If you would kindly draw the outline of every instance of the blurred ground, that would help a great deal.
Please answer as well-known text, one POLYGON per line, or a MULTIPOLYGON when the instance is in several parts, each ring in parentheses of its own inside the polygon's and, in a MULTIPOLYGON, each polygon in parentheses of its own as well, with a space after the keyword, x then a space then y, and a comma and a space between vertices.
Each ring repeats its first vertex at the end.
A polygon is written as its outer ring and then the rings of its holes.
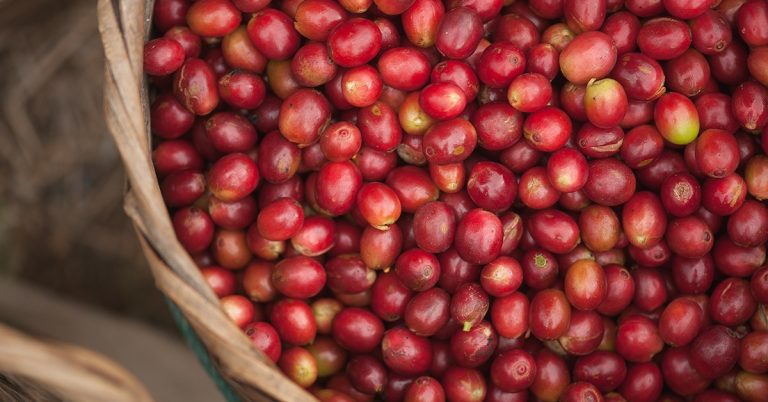
POLYGON ((162 296, 154 287, 149 271, 136 243, 134 234, 122 209, 123 174, 119 157, 102 119, 102 49, 96 25, 95 0, 32 0, 16 1, 0 0, 0 277, 3 281, 20 280, 45 289, 56 296, 81 302, 102 311, 147 323, 166 332, 162 336, 178 336, 162 296))
POLYGON ((94 0, 69 1, 70 6, 62 7, 60 2, 50 0, 0 1, 0 131, 5 132, 0 138, 0 242, 0 272, 41 284, 64 295, 168 328, 172 325, 159 293, 155 291, 149 274, 122 209, 121 200, 124 178, 118 155, 102 120, 102 52, 97 30, 94 0))

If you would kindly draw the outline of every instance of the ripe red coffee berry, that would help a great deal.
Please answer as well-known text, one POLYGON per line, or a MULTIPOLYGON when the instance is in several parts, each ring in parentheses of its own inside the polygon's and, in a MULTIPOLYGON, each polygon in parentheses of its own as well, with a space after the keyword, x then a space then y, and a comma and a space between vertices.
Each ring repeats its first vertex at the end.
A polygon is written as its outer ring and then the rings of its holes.
POLYGON ((161 76, 173 73, 184 63, 185 57, 184 49, 177 41, 170 39, 162 38, 158 38, 149 41, 144 45, 143 64, 144 69, 147 74, 161 76))

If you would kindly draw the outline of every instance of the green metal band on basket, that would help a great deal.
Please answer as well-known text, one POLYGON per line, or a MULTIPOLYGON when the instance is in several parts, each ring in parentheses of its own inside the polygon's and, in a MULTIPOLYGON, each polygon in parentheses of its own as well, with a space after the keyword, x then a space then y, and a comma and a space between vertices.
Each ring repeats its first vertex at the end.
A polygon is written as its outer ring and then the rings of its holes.
POLYGON ((171 300, 167 300, 171 313, 176 323, 186 342, 194 352, 200 362, 221 393, 228 402, 242 402, 235 392, 214 366, 205 346, 197 335, 194 330, 178 308, 171 300))

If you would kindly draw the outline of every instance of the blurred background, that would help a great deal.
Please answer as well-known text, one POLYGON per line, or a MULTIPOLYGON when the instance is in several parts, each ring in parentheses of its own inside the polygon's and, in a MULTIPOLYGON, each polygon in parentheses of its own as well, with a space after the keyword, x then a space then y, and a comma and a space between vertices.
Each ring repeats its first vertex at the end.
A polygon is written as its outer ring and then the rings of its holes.
POLYGON ((122 209, 124 177, 119 156, 105 126, 102 115, 103 56, 97 28, 95 0, 26 0, 22 1, 0 0, 0 322, 39 336, 75 343, 104 353, 134 373, 158 400, 214 401, 221 399, 180 337, 163 298, 155 287, 128 220, 122 209))

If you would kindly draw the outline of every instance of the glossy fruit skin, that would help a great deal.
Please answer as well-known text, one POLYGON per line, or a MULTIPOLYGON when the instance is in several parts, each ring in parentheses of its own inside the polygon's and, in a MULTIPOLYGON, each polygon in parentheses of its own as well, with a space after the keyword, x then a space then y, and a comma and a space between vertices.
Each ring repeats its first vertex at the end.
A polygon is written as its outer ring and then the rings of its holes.
POLYGON ((147 74, 159 76, 170 74, 177 70, 184 63, 185 57, 184 48, 175 40, 164 38, 158 38, 149 41, 144 45, 143 60, 143 67, 147 74))
POLYGON ((727 46, 731 43, 732 37, 732 32, 730 25, 722 13, 713 10, 709 10, 693 19, 690 23, 692 34, 692 45, 698 50, 706 55, 710 55, 721 52, 727 46))
POLYGON ((768 241, 768 221, 768 209, 762 204, 753 200, 746 200, 736 212, 729 217, 727 225, 727 232, 732 241, 738 245, 748 247, 753 246, 757 246, 768 241))
POLYGON ((603 318, 597 313, 593 311, 576 310, 572 312, 570 325, 568 331, 557 340, 560 345, 567 353, 576 356, 586 355, 595 351, 600 345, 604 337, 604 331, 605 331, 603 318))
POLYGON ((385 84, 397 89, 405 91, 413 91, 418 89, 425 85, 428 81, 431 73, 429 61, 423 53, 416 49, 408 47, 397 47, 386 51, 380 56, 377 65, 380 73, 385 84))
POLYGON ((698 167, 703 174, 709 177, 720 178, 728 175, 734 172, 740 163, 738 144, 734 136, 726 131, 713 129, 703 131, 696 142, 696 160, 698 167))
POLYGON ((415 213, 413 227, 416 242, 419 247, 424 250, 431 253, 439 253, 448 249, 454 242, 456 218, 454 213, 447 204, 439 201, 431 201, 418 208, 415 213), (437 232, 433 229, 437 227, 437 232))
POLYGON ((596 126, 589 122, 583 124, 576 134, 574 141, 579 150, 585 155, 594 159, 605 158, 615 155, 619 152, 624 140, 624 132, 621 127, 615 125, 608 128, 601 128, 596 126))
POLYGON ((443 375, 442 381, 445 386, 446 400, 454 401, 480 402, 484 400, 487 392, 487 386, 483 374, 479 371, 475 369, 458 367, 450 367, 443 375))
POLYGON ((265 322, 254 322, 247 325, 244 329, 244 331, 256 348, 266 355, 272 362, 277 363, 281 355, 282 349, 279 337, 273 326, 265 322))
POLYGON ((650 57, 640 53, 627 53, 620 56, 616 64, 611 73, 611 77, 619 82, 625 90, 628 97, 637 100, 648 101, 659 98, 666 90, 664 85, 666 77, 664 71, 659 63, 650 57))
POLYGON ((448 59, 435 64, 432 69, 431 74, 430 81, 434 83, 439 83, 450 82, 460 87, 464 93, 468 102, 475 100, 478 94, 480 83, 476 73, 470 65, 465 61, 448 59))
POLYGON ((312 258, 304 256, 289 257, 277 263, 273 269, 272 274, 272 281, 276 289, 285 296, 300 299, 306 299, 317 295, 325 285, 326 279, 326 273, 321 264, 312 258))
POLYGON ((444 82, 440 83, 432 83, 423 88, 420 94, 419 103, 422 109, 426 113, 431 117, 438 120, 446 120, 459 116, 465 108, 467 103, 465 94, 461 88, 452 82, 444 82))
POLYGON ((360 241, 360 254, 361 258, 368 267, 375 270, 379 270, 390 267, 395 261, 401 250, 403 242, 403 237, 401 229, 396 225, 389 227, 389 230, 383 231, 370 227, 365 228, 362 233, 360 241))
MULTIPOLYGON (((341 254, 325 262, 325 268, 327 276, 327 284, 328 288, 337 293, 351 294, 363 292, 369 290, 375 281, 376 277, 376 273, 365 265, 363 261, 358 255, 352 254, 341 254)), ((339 243, 339 227, 337 224, 336 237, 336 243, 339 243)))
POLYGON ((542 400, 549 400, 554 401, 558 400, 570 382, 570 375, 565 362, 562 358, 546 349, 542 349, 536 355, 537 373, 534 382, 529 390, 534 396, 542 400))
POLYGON ((445 400, 445 391, 439 381, 432 377, 427 376, 423 376, 414 380, 412 384, 407 387, 403 400, 406 402, 428 402, 445 400))
POLYGON ((291 57, 296 51, 300 44, 300 35, 294 28, 290 17, 281 11, 272 8, 268 8, 260 11, 253 15, 246 28, 249 37, 256 48, 261 53, 269 59, 276 60, 285 60, 291 57))
POLYGON ((763 85, 768 85, 768 76, 765 72, 766 63, 768 63, 768 48, 764 47, 752 49, 749 55, 747 61, 750 74, 763 85))
POLYGON ((746 335, 741 339, 739 361, 739 366, 751 373, 762 374, 768 372, 768 366, 766 363, 766 357, 768 353, 768 344, 766 341, 768 337, 768 332, 764 331, 754 331, 746 335))
POLYGON ((201 0, 191 5, 186 13, 186 21, 192 31, 196 34, 205 37, 220 37, 224 36, 239 26, 241 21, 241 13, 229 0, 201 0))
POLYGON ((329 162, 322 167, 318 175, 317 190, 317 204, 327 213, 334 216, 341 215, 350 211, 354 205, 358 191, 362 184, 362 178, 358 169, 352 162, 347 161, 343 162, 329 162))
POLYGON ((760 46, 768 45, 768 31, 763 25, 768 19, 768 8, 762 3, 758 1, 748 1, 738 10, 735 22, 741 36, 747 44, 755 47, 760 46))
POLYGON ((206 212, 195 207, 188 207, 177 211, 173 216, 172 220, 175 233, 179 241, 186 250, 191 253, 196 253, 204 251, 212 242, 214 234, 214 225, 210 217, 206 212))
POLYGON ((533 356, 529 353, 521 349, 514 349, 502 353, 494 359, 491 368, 491 380, 496 387, 506 392, 520 392, 525 390, 532 385, 536 375, 536 362, 533 356))
POLYGON ((697 180, 691 175, 687 173, 676 173, 665 178, 661 185, 660 194, 660 198, 665 210, 677 217, 683 217, 691 214, 697 210, 701 204, 701 188, 697 180))
POLYGON ((569 27, 576 33, 598 30, 603 24, 606 14, 606 1, 585 1, 563 0, 563 9, 564 19, 569 27))
POLYGON ((734 367, 738 360, 739 340, 734 332, 728 328, 720 325, 716 325, 708 328, 701 332, 692 343, 690 349, 690 357, 691 365, 704 377, 708 379, 713 379, 724 375, 734 367))
POLYGON ((578 358, 575 363, 573 370, 574 380, 579 381, 586 381, 593 384, 602 392, 609 392, 615 390, 623 381, 627 372, 627 366, 625 361, 616 353, 603 351, 597 351, 590 354, 578 358))
POLYGON ((589 169, 589 176, 584 188, 586 194, 589 199, 598 204, 606 206, 615 206, 620 205, 628 201, 632 196, 635 191, 636 185, 636 179, 634 173, 624 163, 612 158, 605 158, 591 161, 589 169))
POLYGON ((189 9, 189 5, 187 2, 180 0, 160 0, 155 3, 153 9, 153 23, 159 30, 164 32, 175 26, 185 24, 185 17, 189 9))
POLYGON ((735 133, 739 126, 732 112, 731 97, 722 93, 708 93, 698 97, 695 102, 700 119, 700 123, 702 130, 711 129, 719 129, 724 130, 730 133, 735 133))
POLYGON ((202 173, 191 170, 183 170, 169 175, 161 183, 160 188, 163 199, 168 206, 175 207, 179 207, 192 205, 197 200, 205 193, 206 180, 202 173))
POLYGON ((217 89, 215 74, 211 68, 205 61, 195 58, 191 58, 186 60, 179 70, 174 74, 173 87, 173 92, 177 99, 181 103, 190 111, 197 115, 207 115, 217 107, 219 102, 219 97, 217 89))
POLYGON ((413 166, 401 166, 390 171, 386 178, 386 183, 397 195, 400 201, 402 210, 408 213, 414 213, 419 207, 437 199, 439 195, 439 190, 431 180, 427 173, 423 170, 413 166))
POLYGON ((482 287, 490 296, 497 297, 502 297, 513 293, 522 285, 523 277, 523 271, 518 261, 512 257, 506 256, 501 256, 496 259, 485 266, 481 272, 480 282, 482 287))
POLYGON ((468 330, 463 330, 455 331, 451 337, 450 342, 450 351, 454 362, 461 366, 474 368, 482 365, 489 360, 497 348, 498 340, 496 333, 489 321, 482 321, 468 330))
POLYGON ((527 229, 535 241, 543 248, 554 253, 565 253, 572 250, 577 244, 579 240, 579 231, 578 226, 573 218, 566 214, 557 210, 550 209, 536 212, 529 219, 527 225, 527 229))
POLYGON ((666 230, 667 223, 666 214, 661 201, 657 196, 650 192, 643 191, 635 194, 622 208, 622 223, 624 231, 630 244, 643 249, 654 246, 661 241, 666 230))
POLYGON ((430 163, 445 164, 461 162, 467 158, 475 148, 477 144, 477 132, 470 122, 461 118, 455 118, 453 119, 439 122, 432 126, 425 134, 422 146, 427 159, 430 163))
POLYGON ((710 68, 708 62, 701 53, 694 49, 689 49, 681 55, 665 63, 665 71, 667 78, 667 85, 670 91, 677 92, 692 97, 697 95, 703 91, 710 79, 710 68))
POLYGON ((709 228, 703 220, 692 215, 687 217, 675 219, 670 221, 667 232, 665 236, 669 245, 673 252, 683 257, 690 258, 697 258, 701 257, 709 252, 713 246, 714 242, 714 236, 709 228))
POLYGON ((350 359, 347 365, 346 372, 352 385, 358 390, 366 394, 374 394, 382 392, 387 382, 387 370, 380 360, 372 356, 366 355, 359 355, 350 359))
POLYGON ((401 283, 394 272, 379 273, 371 291, 371 298, 370 309, 384 321, 391 322, 399 320, 405 312, 408 303, 413 296, 413 292, 401 283))
POLYGON ((565 294, 572 306, 581 310, 592 310, 596 308, 604 301, 607 294, 607 285, 604 271, 602 267, 593 261, 584 259, 576 262, 570 266, 566 272, 564 282, 565 294))
POLYGON ((279 126, 280 132, 285 138, 301 147, 309 145, 317 141, 322 131, 328 123, 330 115, 330 106, 326 98, 320 93, 316 91, 308 89, 300 89, 295 92, 285 99, 281 107, 280 113, 279 126))
POLYGON ((468 331, 481 322, 489 307, 489 297, 477 283, 465 283, 457 287, 451 298, 450 311, 450 315, 452 319, 461 324, 463 330, 468 331))
POLYGON ((517 188, 512 172, 501 164, 493 162, 479 162, 470 169, 467 185, 467 192, 476 205, 495 213, 499 213, 510 208, 515 199, 517 188))
POLYGON ((236 201, 249 195, 258 185, 260 181, 260 176, 256 165, 251 158, 244 154, 240 153, 232 153, 218 160, 211 168, 208 175, 208 186, 214 196, 223 201, 230 202, 236 201))
POLYGON ((275 329, 283 341, 295 345, 304 345, 312 342, 316 336, 317 326, 310 307, 304 302, 300 300, 290 299, 282 299, 273 305, 270 316, 270 320, 275 329))
POLYGON ((340 5, 334 2, 325 0, 309 0, 298 5, 294 18, 296 22, 294 25, 297 31, 303 36, 314 41, 322 41, 326 40, 332 29, 346 18, 347 14, 340 5))
POLYGON ((765 247, 762 245, 754 247, 742 247, 735 244, 728 237, 722 237, 717 241, 713 250, 714 259, 719 271, 726 275, 737 277, 750 277, 764 263, 766 254, 765 247))
POLYGON ((442 1, 430 0, 416 0, 411 7, 402 14, 401 18, 405 35, 409 42, 418 47, 424 48, 428 48, 434 44, 437 36, 438 25, 445 13, 445 7, 442 1))
POLYGON ((281 356, 278 365, 288 378, 303 387, 310 387, 317 379, 317 363, 311 353, 304 348, 296 346, 286 349, 281 356))
POLYGON ((437 283, 440 275, 440 267, 438 259, 434 255, 417 248, 413 248, 404 252, 399 256, 395 265, 395 271, 401 282, 412 290, 420 292, 430 289, 437 283))
POLYGON ((365 309, 354 307, 347 307, 337 313, 332 322, 332 334, 335 341, 343 348, 353 353, 370 353, 378 347, 384 333, 384 326, 381 320, 369 311, 365 309))
POLYGON ((611 316, 616 315, 623 311, 631 302, 634 296, 635 290, 635 284, 634 280, 627 269, 618 265, 608 265, 604 267, 607 289, 605 298, 596 310, 604 315, 611 316))
POLYGON ((734 278, 728 278, 721 282, 713 289, 709 305, 709 311, 710 315, 715 322, 732 327, 746 323, 756 310, 757 304, 751 292, 749 283, 745 280, 734 278))
POLYGON ((588 172, 588 166, 587 161, 583 154, 571 148, 561 148, 550 155, 546 167, 547 177, 552 186, 557 190, 561 192, 571 192, 580 190, 586 184, 588 172))
POLYGON ((478 63, 477 70, 477 74, 480 81, 492 88, 507 88, 515 78, 525 71, 526 63, 525 54, 521 49, 509 42, 497 42, 491 44, 483 53, 478 63))
MULTIPOLYGON (((526 51, 534 45, 539 43, 539 32, 543 30, 543 26, 538 26, 532 21, 536 16, 529 11, 526 13, 527 9, 524 4, 521 4, 516 11, 500 16, 497 23, 497 27, 491 38, 495 41, 504 41, 509 42, 523 50, 526 51)), ((514 9, 517 6, 511 5, 510 10, 514 9)))
POLYGON ((404 321, 408 329, 416 335, 425 336, 431 336, 437 333, 448 321, 449 317, 450 295, 444 290, 440 288, 431 288, 431 289, 418 293, 409 301, 404 314, 404 321))
POLYGON ((385 332, 381 342, 382 354, 384 362, 388 367, 398 373, 411 376, 424 373, 429 369, 432 359, 432 345, 427 339, 414 334, 402 327, 395 327, 385 332))
POLYGON ((585 94, 585 109, 588 120, 594 125, 601 128, 610 128, 618 125, 625 116, 628 106, 627 96, 622 85, 616 80, 609 78, 598 80, 590 80, 587 86, 585 94))
POLYGON ((690 360, 690 354, 688 348, 671 348, 665 351, 661 361, 661 368, 667 385, 676 393, 680 395, 692 395, 697 394, 707 388, 709 384, 709 380, 701 376, 692 366, 690 360))
POLYGON ((400 201, 397 195, 391 188, 384 184, 376 182, 371 182, 363 185, 359 190, 357 194, 357 207, 364 219, 373 227, 384 230, 397 221, 401 213, 401 206, 400 201))
POLYGON ((619 393, 629 400, 644 401, 657 401, 662 392, 664 384, 661 371, 655 363, 648 362, 628 366, 626 379, 618 389, 619 393))
POLYGON ((650 57, 657 60, 669 60, 679 56, 689 47, 692 41, 692 37, 689 27, 683 22, 679 20, 671 18, 661 17, 647 21, 639 30, 637 40, 640 51, 650 57))
POLYGON ((570 323, 571 317, 571 308, 564 293, 555 289, 546 289, 538 292, 531 300, 529 314, 529 323, 532 334, 541 340, 553 340, 558 338, 565 334, 570 323))
POLYGON ((581 85, 587 84, 590 79, 599 79, 608 75, 615 65, 617 57, 617 50, 611 38, 607 35, 598 31, 593 31, 580 34, 563 49, 560 55, 560 68, 567 80, 574 84, 581 85))
POLYGON ((686 345, 692 341, 703 326, 704 318, 704 313, 696 302, 686 298, 677 298, 668 304, 662 313, 659 319, 659 334, 664 341, 668 344, 677 347, 686 345))
POLYGON ((392 107, 381 101, 377 101, 372 105, 359 109, 357 115, 357 124, 361 132, 364 145, 377 151, 386 152, 390 152, 395 149, 401 141, 402 136, 402 132, 398 124, 398 119, 395 111, 392 107))
POLYGON ((564 146, 571 134, 573 129, 571 120, 564 111, 556 107, 548 106, 533 113, 529 114, 524 123, 523 130, 523 134, 525 138, 532 147, 540 151, 547 152, 552 152, 564 146))
POLYGON ((601 31, 609 35, 613 40, 616 45, 619 56, 636 50, 636 40, 637 34, 640 28, 640 22, 638 17, 629 12, 623 10, 612 14, 605 19, 601 31))
POLYGON ((743 178, 735 173, 719 178, 706 179, 702 187, 702 205, 708 210, 716 215, 725 216, 730 215, 740 208, 744 202, 746 195, 746 191, 744 191, 746 184, 743 178))
POLYGON ((195 122, 195 115, 188 109, 170 93, 165 93, 159 95, 152 104, 150 108, 151 129, 154 134, 164 139, 175 139, 183 135, 192 128, 195 122))
POLYGON ((768 89, 761 84, 751 81, 745 81, 733 91, 732 98, 732 106, 735 118, 742 127, 750 131, 760 130, 768 124, 768 109, 766 105, 768 102, 768 89))
POLYGON ((329 337, 320 337, 313 343, 305 348, 312 354, 317 364, 317 374, 319 378, 329 377, 341 371, 347 361, 347 353, 329 337))
POLYGON ((512 106, 517 110, 528 113, 538 110, 544 107, 551 101, 553 92, 549 78, 539 73, 525 73, 514 78, 508 88, 507 95, 507 99, 512 106))
POLYGON ((654 109, 654 120, 659 131, 666 140, 674 144, 681 145, 687 144, 695 140, 699 133, 700 126, 698 113, 692 101, 681 94, 675 93, 667 93, 660 98, 657 102, 654 109))
POLYGON ((454 59, 464 59, 472 54, 481 38, 482 34, 482 21, 476 12, 466 7, 458 7, 446 12, 438 27, 435 45, 438 51, 446 57, 454 59))
POLYGON ((618 353, 628 361, 636 363, 650 362, 654 355, 661 351, 664 345, 657 328, 654 322, 645 316, 637 315, 633 315, 625 318, 619 323, 616 342, 616 349, 618 353))
POLYGON ((747 189, 750 195, 754 196, 757 200, 763 200, 768 198, 768 180, 764 179, 764 173, 768 168, 768 158, 760 155, 756 155, 747 162, 744 175, 747 183, 747 189))
POLYGON ((496 258, 500 252, 503 237, 503 232, 501 222, 497 216, 487 211, 478 208, 470 211, 463 217, 459 221, 456 230, 454 245, 460 256, 464 259, 471 263, 480 264, 485 264, 496 258))
POLYGON ((328 38, 329 53, 334 62, 340 66, 348 68, 365 64, 374 58, 379 52, 381 48, 382 38, 381 31, 372 21, 360 18, 351 18, 340 23, 332 30, 328 38))
POLYGON ((714 276, 714 263, 711 257, 707 255, 701 258, 691 259, 680 257, 675 257, 672 261, 673 277, 673 281, 678 289, 683 293, 694 294, 702 293, 708 289, 712 283, 714 276))

